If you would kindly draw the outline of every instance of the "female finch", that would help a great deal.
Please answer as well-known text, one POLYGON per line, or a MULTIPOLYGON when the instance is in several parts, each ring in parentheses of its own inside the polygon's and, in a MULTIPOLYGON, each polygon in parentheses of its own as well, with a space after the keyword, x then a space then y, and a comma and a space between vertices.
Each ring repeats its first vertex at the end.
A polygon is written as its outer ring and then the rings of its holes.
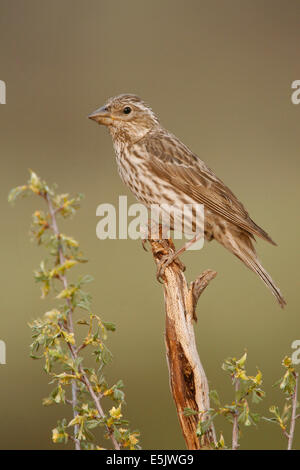
MULTIPOLYGON (((158 205, 162 208, 166 205, 171 205, 178 213, 182 213, 184 205, 196 203, 204 205, 204 235, 206 240, 210 241, 215 239, 234 254, 249 268, 256 273, 270 289, 282 308, 286 303, 279 289, 258 260, 253 244, 256 236, 275 244, 268 234, 253 221, 244 207, 226 185, 219 179, 215 175, 198 156, 191 151, 177 138, 161 126, 160 122, 150 107, 145 104, 139 97, 131 94, 123 94, 108 100, 105 105, 88 116, 100 124, 107 126, 112 137, 119 173, 123 181, 138 199, 149 208, 153 205, 158 205)), ((186 245, 165 261, 159 270, 160 276, 165 267, 186 249, 186 245)), ((193 214, 191 209, 190 214, 190 221, 193 226, 193 214)))

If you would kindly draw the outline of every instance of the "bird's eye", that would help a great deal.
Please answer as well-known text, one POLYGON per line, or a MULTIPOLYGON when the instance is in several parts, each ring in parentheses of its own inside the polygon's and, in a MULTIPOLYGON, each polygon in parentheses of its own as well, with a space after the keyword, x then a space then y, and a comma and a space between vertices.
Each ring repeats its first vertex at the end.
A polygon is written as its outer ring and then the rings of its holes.
POLYGON ((129 114, 131 112, 131 108, 127 106, 123 109, 123 113, 125 114, 129 114))

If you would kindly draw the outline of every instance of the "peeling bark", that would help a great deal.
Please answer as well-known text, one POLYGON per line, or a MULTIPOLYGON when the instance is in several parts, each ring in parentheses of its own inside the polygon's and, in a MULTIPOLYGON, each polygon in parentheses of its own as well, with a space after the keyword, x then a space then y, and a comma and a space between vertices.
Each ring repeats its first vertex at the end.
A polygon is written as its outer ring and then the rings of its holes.
MULTIPOLYGON (((176 260, 166 268, 163 277, 163 282, 166 318, 165 340, 171 390, 176 407, 179 420, 187 448, 191 450, 209 449, 216 441, 214 428, 212 424, 202 438, 197 437, 196 432, 198 420, 205 421, 207 417, 206 412, 210 407, 208 382, 197 351, 194 332, 193 323, 196 318, 196 307, 200 296, 209 283, 217 275, 215 271, 207 270, 188 286, 184 273, 184 267, 180 261, 176 260), (184 416, 184 408, 189 408, 196 411, 199 415, 184 416)), ((154 260, 158 266, 162 257, 173 253, 175 249, 172 240, 156 240, 150 239, 154 260)))

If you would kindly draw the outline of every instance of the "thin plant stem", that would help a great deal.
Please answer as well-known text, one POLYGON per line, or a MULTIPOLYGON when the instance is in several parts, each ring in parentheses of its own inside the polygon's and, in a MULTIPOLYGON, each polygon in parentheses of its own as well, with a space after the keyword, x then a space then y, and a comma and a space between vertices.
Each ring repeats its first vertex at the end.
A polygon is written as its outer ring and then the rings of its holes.
POLYGON ((292 396, 292 412, 290 426, 288 437, 288 446, 287 450, 292 450, 293 441, 294 437, 296 420, 299 416, 296 415, 297 407, 298 384, 298 377, 299 379, 298 373, 295 373, 295 385, 294 392, 292 396))
MULTIPOLYGON (((239 429, 238 420, 239 414, 237 409, 236 408, 233 418, 233 423, 232 442, 232 450, 237 450, 239 446, 238 440, 239 436, 239 429)), ((235 401, 235 405, 237 405, 237 395, 239 388, 239 379, 235 378, 235 396, 236 394, 235 401)))
MULTIPOLYGON (((81 380, 85 385, 91 397, 94 402, 99 415, 102 418, 106 417, 100 404, 100 400, 97 396, 81 364, 79 367, 79 372, 81 376, 81 380)), ((60 239, 60 234, 57 223, 55 211, 50 197, 47 192, 44 196, 48 206, 51 219, 51 227, 58 240, 60 239)), ((73 316, 74 310, 70 298, 66 299, 68 307, 67 322, 66 327, 69 333, 74 335, 73 316)), ((78 413, 76 409, 77 403, 78 390, 76 380, 72 380, 72 406, 74 419, 78 413)), ((120 451, 120 446, 115 437, 112 430, 107 426, 105 426, 115 449, 120 451)), ((81 450, 80 442, 76 437, 78 430, 78 425, 74 425, 74 434, 75 450, 81 450)), ((78 351, 74 345, 67 343, 73 359, 76 360, 78 357, 78 351)), ((59 244, 58 251, 60 264, 63 265, 66 260, 61 246, 59 244)), ((64 289, 68 289, 68 280, 64 274, 60 274, 59 278, 63 284, 64 289)))

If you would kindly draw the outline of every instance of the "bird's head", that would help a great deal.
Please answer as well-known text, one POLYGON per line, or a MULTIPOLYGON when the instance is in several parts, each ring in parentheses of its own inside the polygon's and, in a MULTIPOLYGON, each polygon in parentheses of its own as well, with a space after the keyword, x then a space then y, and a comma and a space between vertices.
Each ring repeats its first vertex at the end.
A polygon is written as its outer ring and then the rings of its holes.
POLYGON ((140 98, 135 95, 129 94, 123 94, 116 97, 109 99, 105 105, 99 108, 88 116, 88 118, 94 120, 99 124, 107 126, 113 138, 124 138, 132 142, 134 142, 140 139, 156 126, 160 125, 158 119, 150 107, 145 104, 140 98))

